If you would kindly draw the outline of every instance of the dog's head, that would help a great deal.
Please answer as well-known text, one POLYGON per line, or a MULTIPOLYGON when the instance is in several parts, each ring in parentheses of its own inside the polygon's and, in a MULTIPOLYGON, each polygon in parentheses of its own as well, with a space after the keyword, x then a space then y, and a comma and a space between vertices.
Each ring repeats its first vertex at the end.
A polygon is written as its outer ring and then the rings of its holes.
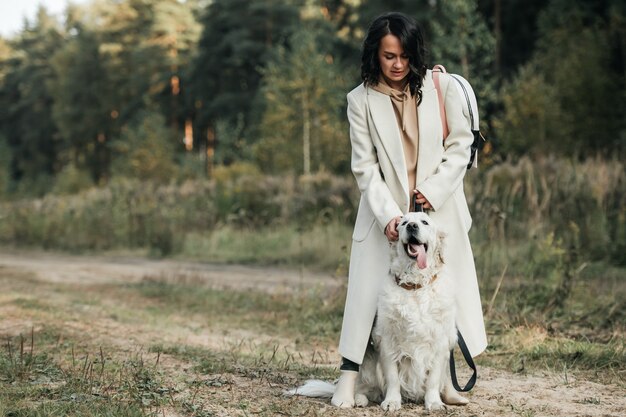
POLYGON ((440 231, 435 223, 426 213, 420 212, 410 212, 403 216, 398 226, 399 239, 394 245, 392 262, 396 264, 396 268, 406 269, 407 264, 415 264, 419 270, 434 269, 439 269, 443 262, 443 242, 446 234, 440 231))

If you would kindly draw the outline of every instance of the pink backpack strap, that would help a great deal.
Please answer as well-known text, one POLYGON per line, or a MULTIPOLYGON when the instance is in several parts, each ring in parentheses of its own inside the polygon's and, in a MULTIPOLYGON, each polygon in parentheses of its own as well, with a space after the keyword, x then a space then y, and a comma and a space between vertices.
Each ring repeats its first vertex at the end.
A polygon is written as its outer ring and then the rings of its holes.
POLYGON ((432 74, 435 87, 437 91, 438 99, 440 110, 440 114, 443 131, 443 141, 448 136, 449 132, 446 115, 444 99, 441 90, 439 77, 440 73, 446 73, 446 68, 438 64, 433 67, 432 74))

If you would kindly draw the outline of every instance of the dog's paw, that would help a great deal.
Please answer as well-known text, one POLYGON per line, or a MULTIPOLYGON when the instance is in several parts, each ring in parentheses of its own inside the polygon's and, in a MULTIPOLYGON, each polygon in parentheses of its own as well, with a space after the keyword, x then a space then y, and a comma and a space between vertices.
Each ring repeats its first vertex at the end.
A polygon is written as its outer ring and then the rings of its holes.
POLYGON ((397 411, 401 409, 401 401, 399 400, 389 399, 385 399, 381 404, 382 409, 386 411, 397 411))
POLYGON ((446 391, 445 389, 441 396, 442 401, 447 405, 451 405, 460 406, 467 405, 470 400, 462 396, 455 391, 446 391))
POLYGON ((427 391, 424 400, 426 410, 431 411, 438 410, 442 410, 446 408, 438 392, 434 390, 431 391, 427 391))
POLYGON ((368 405, 369 401, 366 395, 362 394, 356 394, 355 397, 355 405, 358 407, 365 407, 368 405))
POLYGON ((425 407, 427 411, 432 411, 443 410, 446 408, 444 403, 439 399, 438 399, 434 401, 426 401, 425 403, 425 407))
POLYGON ((353 408, 355 405, 354 400, 338 398, 334 398, 336 397, 334 395, 331 400, 331 405, 332 405, 339 408, 353 408))

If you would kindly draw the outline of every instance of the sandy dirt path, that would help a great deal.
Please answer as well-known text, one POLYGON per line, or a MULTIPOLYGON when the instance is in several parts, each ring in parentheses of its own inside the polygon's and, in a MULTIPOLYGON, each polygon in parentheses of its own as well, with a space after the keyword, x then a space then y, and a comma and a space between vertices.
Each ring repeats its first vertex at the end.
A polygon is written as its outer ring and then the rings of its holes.
POLYGON ((221 265, 192 262, 111 256, 104 257, 92 256, 75 256, 45 252, 7 251, 0 252, 0 266, 18 268, 34 273, 41 281, 70 284, 97 284, 130 283, 138 282, 147 276, 156 277, 167 280, 170 276, 180 281, 182 275, 189 280, 215 288, 248 289, 260 289, 269 293, 298 291, 304 288, 316 287, 339 288, 344 281, 329 275, 306 271, 288 270, 276 268, 234 265, 221 265))
MULTIPOLYGON (((328 275, 271 268, 217 265, 167 260, 163 261, 118 257, 75 256, 38 252, 4 251, 0 253, 0 271, 20 271, 31 278, 20 283, 9 282, 10 292, 0 292, 0 337, 16 334, 59 318, 43 309, 27 314, 14 301, 35 297, 61 309, 66 305, 77 302, 70 295, 58 290, 58 285, 70 285, 88 296, 97 297, 99 304, 82 306, 80 314, 64 316, 62 325, 70 332, 88 334, 93 343, 103 344, 127 351, 157 343, 175 343, 223 350, 236 345, 278 344, 286 350, 296 351, 293 340, 233 328, 226 332, 212 328, 197 317, 174 319, 165 327, 143 319, 122 321, 112 318, 108 307, 134 302, 101 290, 140 281, 146 277, 181 280, 181 276, 190 283, 212 287, 242 290, 255 289, 270 293, 295 291, 313 287, 333 291, 343 286, 343 280, 328 275)), ((626 416, 626 391, 618 386, 593 383, 569 374, 540 373, 521 375, 483 366, 479 370, 479 382, 470 395, 471 405, 462 408, 454 407, 435 415, 472 416, 626 416)), ((225 391, 216 393, 226 395, 235 403, 250 399, 250 393, 254 392, 258 401, 289 402, 280 394, 286 386, 232 375, 225 391)), ((297 399, 301 411, 303 403, 309 408, 292 415, 357 416, 386 416, 377 406, 351 410, 338 410, 329 406, 328 401, 297 399)), ((322 347, 318 364, 331 367, 338 362, 338 354, 333 347, 322 347)), ((212 415, 254 415, 254 406, 246 411, 216 405, 212 415)), ((173 373, 188 373, 188 366, 175 359, 164 356, 163 365, 173 373)), ((426 415, 421 405, 409 404, 393 416, 426 415)), ((303 357, 309 357, 319 346, 307 351, 299 350, 303 357)), ((199 394, 210 397, 211 391, 199 394)), ((285 415, 283 410, 275 415, 285 415)))

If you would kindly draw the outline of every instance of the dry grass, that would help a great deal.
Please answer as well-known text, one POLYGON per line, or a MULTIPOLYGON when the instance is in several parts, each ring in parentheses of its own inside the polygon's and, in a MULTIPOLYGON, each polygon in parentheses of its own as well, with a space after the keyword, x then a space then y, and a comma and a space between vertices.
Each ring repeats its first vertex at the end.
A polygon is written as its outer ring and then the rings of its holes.
MULTIPOLYGON (((282 390, 310 377, 331 380, 338 375, 336 351, 332 351, 338 336, 343 294, 322 293, 323 289, 279 294, 249 291, 218 290, 200 286, 186 276, 148 277, 138 284, 125 284, 119 281, 94 285, 85 283, 45 282, 19 271, 4 268, 0 272, 0 281, 4 289, 0 312, 4 316, 0 355, 0 415, 31 416, 79 415, 84 416, 152 416, 311 415, 381 415, 376 407, 350 412, 334 410, 325 402, 281 397, 282 390), (320 306, 321 298, 329 301, 320 306)), ((503 320, 502 313, 494 306, 495 316, 489 323, 492 345, 481 359, 481 382, 473 398, 475 408, 448 411, 446 415, 462 415, 466 412, 505 414, 515 409, 517 415, 561 415, 545 403, 532 405, 511 397, 506 401, 491 402, 505 378, 526 396, 535 389, 540 396, 553 382, 536 380, 533 375, 539 371, 559 380, 565 395, 584 378, 603 383, 618 383, 624 386, 624 359, 623 340, 618 337, 604 344, 563 339, 541 325, 509 327, 503 320), (508 371, 495 371, 494 366, 508 371)), ((579 406, 590 405, 611 415, 610 399, 615 388, 604 386, 585 386, 584 396, 573 397, 579 406)), ((422 405, 409 403, 400 415, 422 414, 422 405)))

